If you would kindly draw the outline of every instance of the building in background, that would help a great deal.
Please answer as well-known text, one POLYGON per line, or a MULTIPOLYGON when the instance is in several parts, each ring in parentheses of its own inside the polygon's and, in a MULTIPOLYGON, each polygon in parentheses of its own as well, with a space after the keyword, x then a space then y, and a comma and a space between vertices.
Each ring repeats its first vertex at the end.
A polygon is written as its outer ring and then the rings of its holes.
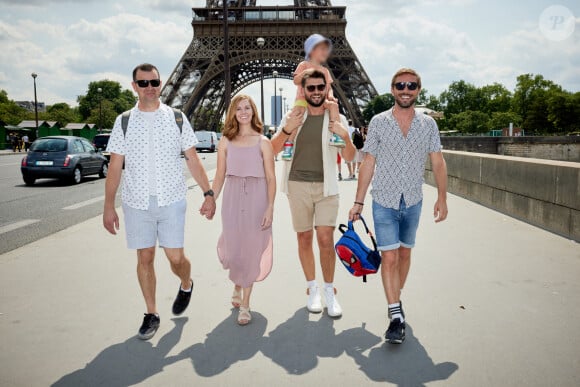
POLYGON ((278 127, 281 121, 282 117, 282 108, 283 110, 282 102, 283 104, 282 98, 279 94, 278 96, 271 96, 271 120, 272 126, 277 127, 278 127))
MULTIPOLYGON (((34 101, 15 101, 16 104, 21 107, 27 110, 28 111, 33 112, 35 111, 34 106, 34 101)), ((44 102, 38 102, 38 111, 41 112, 46 112, 46 106, 44 102)))

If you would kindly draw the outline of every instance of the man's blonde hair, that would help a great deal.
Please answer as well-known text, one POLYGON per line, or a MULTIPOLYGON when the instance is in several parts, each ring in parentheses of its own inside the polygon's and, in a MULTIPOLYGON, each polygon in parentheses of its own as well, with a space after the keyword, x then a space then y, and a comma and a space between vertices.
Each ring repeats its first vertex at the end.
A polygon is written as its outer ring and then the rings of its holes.
POLYGON ((414 69, 408 68, 401 68, 396 72, 392 78, 391 86, 394 86, 397 77, 404 74, 409 74, 414 75, 417 79, 418 87, 421 88, 421 78, 419 74, 414 69))

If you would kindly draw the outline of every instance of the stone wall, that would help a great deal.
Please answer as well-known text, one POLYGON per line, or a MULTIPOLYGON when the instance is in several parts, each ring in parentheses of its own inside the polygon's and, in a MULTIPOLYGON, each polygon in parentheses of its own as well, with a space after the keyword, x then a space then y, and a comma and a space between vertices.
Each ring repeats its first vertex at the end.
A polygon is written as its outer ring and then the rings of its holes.
MULTIPOLYGON (((555 161, 453 151, 444 151, 449 177, 449 192, 453 193, 496 210, 576 241, 580 241, 580 163, 555 161)), ((426 168, 426 182, 434 186, 434 179, 429 162, 426 168)))
POLYGON ((518 137, 481 137, 445 136, 441 138, 444 149, 449 150, 484 153, 491 154, 552 160, 580 162, 580 136, 570 136, 534 137, 530 136, 518 137))

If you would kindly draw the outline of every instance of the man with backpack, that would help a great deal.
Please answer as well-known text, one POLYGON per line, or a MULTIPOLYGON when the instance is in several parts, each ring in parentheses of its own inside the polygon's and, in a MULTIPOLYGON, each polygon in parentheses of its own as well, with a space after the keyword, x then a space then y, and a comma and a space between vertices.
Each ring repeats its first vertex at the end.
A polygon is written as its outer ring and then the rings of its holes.
POLYGON ((352 136, 353 144, 356 149, 356 153, 353 165, 353 170, 360 173, 360 166, 362 162, 364 153, 363 151, 365 140, 365 138, 362 133, 360 128, 355 128, 352 136))
POLYGON ((415 102, 421 90, 421 78, 415 70, 403 67, 392 78, 391 91, 395 99, 395 105, 388 111, 378 114, 371 120, 366 143, 364 149, 366 155, 361 167, 354 205, 349 214, 349 220, 356 220, 362 212, 367 191, 372 179, 372 208, 378 249, 381 253, 382 263, 381 273, 388 306, 389 324, 385 337, 389 343, 401 344, 405 338, 405 318, 400 297, 410 268, 411 250, 415 244, 415 238, 421 213, 423 196, 422 189, 425 161, 429 156, 438 192, 438 198, 434 207, 435 222, 440 222, 446 219, 448 212, 446 200, 447 172, 445 161, 442 154, 439 133, 435 120, 427 115, 415 112, 415 102))
POLYGON ((117 118, 107 148, 111 155, 106 183, 103 222, 105 229, 115 236, 119 228, 119 219, 115 207, 115 198, 122 176, 123 180, 122 198, 128 249, 137 249, 137 274, 147 310, 138 334, 139 339, 147 340, 154 336, 160 324, 156 303, 156 280, 154 268, 155 251, 157 243, 164 249, 172 270, 180 280, 180 286, 172 310, 174 315, 181 315, 188 306, 193 288, 190 262, 183 253, 187 190, 181 156, 183 151, 188 169, 204 193, 205 200, 200 210, 201 215, 211 219, 215 212, 216 206, 206 172, 197 155, 195 146, 198 141, 185 115, 160 102, 161 82, 158 69, 150 64, 141 64, 133 70, 133 88, 139 98, 137 105, 117 118))

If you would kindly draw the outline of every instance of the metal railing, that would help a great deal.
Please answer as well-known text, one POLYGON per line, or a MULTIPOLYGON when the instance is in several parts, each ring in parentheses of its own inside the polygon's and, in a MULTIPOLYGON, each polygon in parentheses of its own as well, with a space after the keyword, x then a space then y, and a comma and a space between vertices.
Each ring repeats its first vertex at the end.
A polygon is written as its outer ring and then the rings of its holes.
MULTIPOLYGON (((320 20, 338 20, 345 19, 345 13, 346 7, 306 7, 278 6, 276 7, 256 7, 230 8, 228 11, 228 21, 233 22, 254 22, 258 21, 267 22, 284 22, 297 21, 320 20)), ((213 8, 193 8, 193 22, 209 22, 207 21, 223 22, 224 14, 221 9, 213 8)))

